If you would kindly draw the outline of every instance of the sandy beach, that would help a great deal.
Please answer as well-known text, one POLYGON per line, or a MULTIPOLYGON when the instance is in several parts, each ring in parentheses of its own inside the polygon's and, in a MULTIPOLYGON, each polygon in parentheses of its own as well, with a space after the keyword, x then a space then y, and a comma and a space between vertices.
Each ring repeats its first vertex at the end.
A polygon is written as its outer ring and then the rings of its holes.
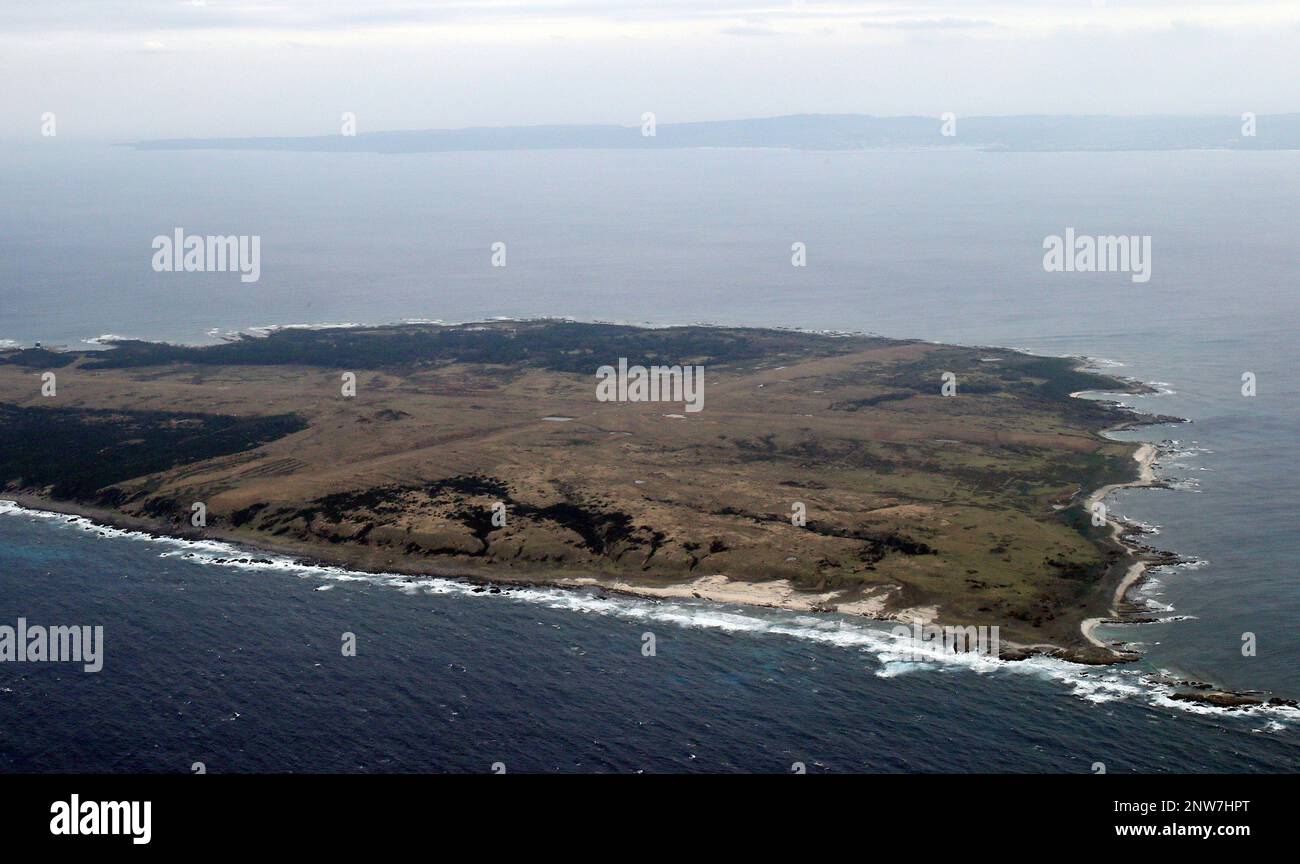
POLYGON ((555 584, 565 587, 592 587, 628 595, 656 599, 691 599, 810 612, 832 612, 862 616, 885 621, 894 620, 909 623, 929 624, 939 616, 935 606, 912 607, 887 612, 887 600, 893 589, 883 588, 865 597, 849 598, 844 591, 813 593, 798 590, 787 580, 752 582, 731 579, 722 574, 713 574, 684 583, 654 586, 586 577, 558 580, 555 584))
MULTIPOLYGON (((1090 512, 1095 504, 1117 489, 1150 487, 1156 483, 1154 464, 1159 449, 1152 443, 1144 443, 1133 453, 1133 458, 1140 463, 1139 479, 1129 482, 1104 485, 1094 491, 1085 502, 1086 509, 1090 512)), ((1111 614, 1115 615, 1129 590, 1139 583, 1146 570, 1146 561, 1138 558, 1138 552, 1122 540, 1124 525, 1107 515, 1107 520, 1112 530, 1112 537, 1127 549, 1130 556, 1138 559, 1131 562, 1123 578, 1117 586, 1112 598, 1111 614)), ((1094 635, 1094 629, 1106 619, 1095 617, 1086 619, 1080 623, 1081 634, 1093 645, 1104 648, 1112 647, 1094 635)))

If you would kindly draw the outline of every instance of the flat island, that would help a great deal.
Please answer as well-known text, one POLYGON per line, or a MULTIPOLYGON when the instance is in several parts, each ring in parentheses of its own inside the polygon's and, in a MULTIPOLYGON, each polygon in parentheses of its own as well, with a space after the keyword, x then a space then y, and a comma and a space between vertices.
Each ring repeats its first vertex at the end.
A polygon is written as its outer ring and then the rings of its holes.
POLYGON ((862 336, 700 326, 655 329, 545 320, 281 330, 204 347, 121 340, 104 351, 0 351, 0 489, 20 502, 172 535, 224 539, 362 570, 568 586, 866 615, 903 621, 997 626, 1013 652, 1049 651, 1084 663, 1124 658, 1089 638, 1081 624, 1110 615, 1134 558, 1111 525, 1092 526, 1089 496, 1102 487, 1140 480, 1137 445, 1107 440, 1100 432, 1136 418, 1110 403, 1072 397, 1084 390, 1133 391, 1135 384, 1079 370, 1071 359, 862 336), (627 364, 704 367, 702 411, 689 411, 681 401, 599 401, 597 368, 627 364), (192 524, 199 503, 207 524, 192 524))

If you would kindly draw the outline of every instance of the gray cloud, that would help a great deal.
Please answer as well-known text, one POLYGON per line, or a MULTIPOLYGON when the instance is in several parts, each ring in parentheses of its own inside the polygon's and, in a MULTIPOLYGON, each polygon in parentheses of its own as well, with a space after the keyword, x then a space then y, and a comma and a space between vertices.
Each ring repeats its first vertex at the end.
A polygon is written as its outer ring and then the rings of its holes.
MULTIPOLYGON (((619 0, 547 0, 508 2, 489 0, 461 0, 447 3, 412 0, 285 0, 273 4, 217 0, 50 0, 13 3, 8 2, 0 28, 4 32, 129 32, 133 31, 250 29, 306 32, 519 20, 599 20, 633 22, 682 20, 761 19, 841 20, 866 16, 899 18, 899 4, 888 0, 821 0, 619 0)), ((1052 0, 1007 0, 985 3, 959 2, 952 0, 908 0, 906 19, 862 25, 893 29, 953 29, 990 26, 999 14, 1037 12, 1049 17, 1088 6, 1084 0, 1075 7, 1052 0), (965 17, 975 11, 979 18, 965 17)), ((1123 5, 1108 11, 1120 14, 1133 10, 1187 7, 1176 0, 1124 0, 1123 5)), ((1266 2, 1225 4, 1237 9, 1271 6, 1266 2)))
POLYGON ((882 20, 860 22, 862 27, 873 29, 921 30, 941 30, 974 29, 998 26, 994 22, 986 20, 953 18, 939 18, 935 19, 915 19, 886 21, 882 20))
POLYGON ((772 29, 768 27, 756 25, 739 25, 725 28, 720 31, 726 35, 745 36, 763 36, 763 37, 779 35, 778 31, 772 29))

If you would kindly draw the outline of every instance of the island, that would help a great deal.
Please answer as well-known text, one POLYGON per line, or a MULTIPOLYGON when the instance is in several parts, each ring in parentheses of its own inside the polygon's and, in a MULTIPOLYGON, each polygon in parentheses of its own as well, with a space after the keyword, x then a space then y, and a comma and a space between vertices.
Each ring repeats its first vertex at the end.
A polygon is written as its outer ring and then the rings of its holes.
POLYGON ((1045 652, 1083 663, 1110 663, 1133 657, 1091 637, 1091 624, 1114 616, 1144 557, 1114 520, 1094 525, 1091 503, 1114 485, 1145 482, 1152 449, 1109 439, 1103 431, 1144 419, 1108 400, 1077 398, 1081 391, 1137 391, 1141 385, 1087 371, 1074 359, 861 335, 710 326, 652 328, 555 320, 281 329, 201 347, 118 339, 105 350, 12 349, 0 353, 0 490, 21 503, 174 536, 216 538, 365 571, 471 579, 496 586, 524 583, 839 613, 908 622, 998 627, 1008 657, 1045 652), (700 404, 686 406, 668 386, 657 400, 597 399, 598 368, 626 366, 696 368, 702 376, 700 404))

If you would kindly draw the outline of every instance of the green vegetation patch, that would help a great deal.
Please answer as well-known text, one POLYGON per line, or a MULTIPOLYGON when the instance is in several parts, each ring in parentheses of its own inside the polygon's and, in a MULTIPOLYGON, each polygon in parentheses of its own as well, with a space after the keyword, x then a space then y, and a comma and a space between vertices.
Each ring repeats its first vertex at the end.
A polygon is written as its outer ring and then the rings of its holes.
POLYGON ((307 427, 305 420, 295 415, 243 417, 194 413, 95 410, 64 408, 25 407, 0 402, 0 483, 7 488, 46 489, 54 498, 88 500, 103 496, 99 492, 112 484, 182 465, 252 449, 307 427))

